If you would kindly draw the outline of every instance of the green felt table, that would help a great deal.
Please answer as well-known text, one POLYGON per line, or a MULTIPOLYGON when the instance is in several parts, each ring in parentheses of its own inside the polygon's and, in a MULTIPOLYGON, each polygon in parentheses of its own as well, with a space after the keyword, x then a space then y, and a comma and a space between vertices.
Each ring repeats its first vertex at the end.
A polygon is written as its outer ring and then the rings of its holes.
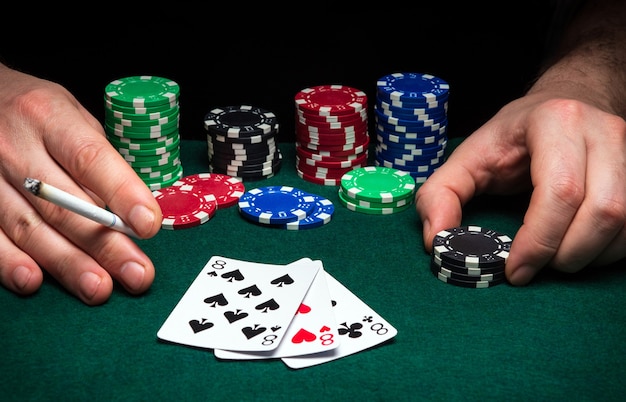
MULTIPOLYGON (((300 179, 295 172, 295 144, 282 142, 283 166, 278 174, 266 180, 246 183, 246 188, 270 185, 288 185, 325 196, 335 202, 336 210, 331 223, 313 230, 289 231, 255 225, 240 217, 236 206, 219 211, 209 222, 194 228, 174 231, 162 230, 152 239, 138 242, 156 264, 157 274, 152 288, 142 296, 132 297, 117 287, 107 304, 88 308, 48 278, 39 292, 30 297, 18 297, 7 291, 0 291, 0 399, 4 400, 156 401, 161 400, 277 401, 376 400, 383 401, 444 400, 623 400, 626 374, 626 271, 623 262, 601 270, 586 270, 575 276, 545 271, 526 288, 504 284, 485 289, 467 289, 446 284, 436 279, 429 270, 430 257, 422 247, 421 223, 413 207, 399 214, 379 216, 350 211, 338 204, 337 187, 314 184, 300 179), (160 342, 155 334, 209 257, 214 255, 275 264, 287 264, 303 257, 322 260, 324 268, 399 330, 390 343, 331 362, 298 370, 289 369, 282 361, 219 361, 211 351, 160 342)), ((488 227, 514 236, 523 219, 525 203, 513 197, 478 197, 465 208, 463 223, 488 227)), ((182 141, 181 158, 186 174, 208 171, 206 144, 200 141, 182 141)))

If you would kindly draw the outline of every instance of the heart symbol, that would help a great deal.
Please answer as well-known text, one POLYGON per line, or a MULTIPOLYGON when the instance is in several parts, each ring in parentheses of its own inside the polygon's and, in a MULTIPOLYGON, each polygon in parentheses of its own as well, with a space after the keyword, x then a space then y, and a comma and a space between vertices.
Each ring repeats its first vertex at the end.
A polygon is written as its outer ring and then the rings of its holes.
POLYGON ((320 330, 320 332, 325 332, 330 331, 330 328, 329 327, 324 325, 320 330))
POLYGON ((292 337, 292 343, 294 343, 298 344, 304 342, 302 341, 310 342, 314 341, 317 338, 316 335, 302 328, 292 337))
POLYGON ((302 304, 301 303, 298 309, 298 313, 305 314, 311 311, 311 309, 308 305, 302 304))

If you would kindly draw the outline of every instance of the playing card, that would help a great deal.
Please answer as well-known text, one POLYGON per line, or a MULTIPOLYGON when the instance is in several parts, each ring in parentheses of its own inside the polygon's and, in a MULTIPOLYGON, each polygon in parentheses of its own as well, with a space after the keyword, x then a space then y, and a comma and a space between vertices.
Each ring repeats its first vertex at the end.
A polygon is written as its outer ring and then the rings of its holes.
POLYGON ((281 358, 287 366, 296 369, 307 367, 324 363, 350 355, 382 343, 394 337, 398 333, 395 328, 327 272, 325 271, 330 295, 334 306, 333 308, 335 317, 338 324, 338 332, 340 340, 338 347, 331 350, 314 354, 281 358))
POLYGON ((241 352, 229 350, 215 349, 214 353, 216 357, 224 359, 263 359, 276 358, 315 353, 333 349, 339 345, 338 333, 325 273, 321 261, 315 261, 321 267, 312 283, 301 304, 283 339, 277 348, 270 351, 254 352, 241 352))
POLYGON ((318 271, 321 265, 308 259, 303 259, 287 265, 275 265, 243 261, 215 255, 206 264, 167 318, 157 333, 159 339, 196 347, 248 351, 266 351, 278 347, 287 329, 318 271))

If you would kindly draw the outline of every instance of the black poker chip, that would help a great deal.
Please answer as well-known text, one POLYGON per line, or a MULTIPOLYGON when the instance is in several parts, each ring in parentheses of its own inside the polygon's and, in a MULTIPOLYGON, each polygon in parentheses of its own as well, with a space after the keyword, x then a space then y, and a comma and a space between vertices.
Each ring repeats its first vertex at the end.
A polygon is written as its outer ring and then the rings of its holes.
POLYGON ((440 231, 433 240, 433 249, 431 256, 430 271, 439 281, 466 288, 489 288, 507 282, 505 271, 505 267, 512 240, 508 235, 489 229, 474 225, 468 225, 451 228, 440 231))
POLYGON ((451 263, 448 261, 442 260, 438 255, 433 255, 431 259, 432 263, 445 268, 459 274, 471 276, 478 276, 482 275, 491 274, 503 273, 505 269, 505 264, 495 266, 485 267, 469 267, 451 263))
POLYGON ((493 280, 477 280, 479 281, 471 280, 462 280, 446 276, 440 272, 431 268, 431 271, 437 279, 443 282, 457 286, 461 287, 470 288, 486 288, 493 287, 500 284, 505 283, 505 279, 493 280))
POLYGON ((440 274, 452 279, 467 281, 502 281, 506 280, 504 269, 498 272, 489 273, 473 274, 466 274, 449 268, 445 266, 436 264, 435 262, 431 262, 431 270, 435 275, 440 274))
POLYGON ((496 267, 505 265, 509 253, 512 240, 509 236, 490 229, 483 228, 479 226, 461 226, 440 231, 433 239, 433 255, 438 257, 442 260, 458 266, 473 268, 481 268, 496 267))
POLYGON ((278 132, 279 124, 275 114, 265 109, 249 105, 237 105, 214 108, 205 115, 204 126, 207 133, 207 143, 209 162, 209 171, 217 173, 225 174, 248 181, 260 180, 271 177, 279 171, 282 161, 282 157, 275 138, 278 132))
POLYGON ((208 132, 230 138, 243 138, 266 135, 277 130, 278 122, 277 116, 272 112, 259 107, 248 105, 237 105, 214 108, 205 115, 204 122, 205 128, 208 132))

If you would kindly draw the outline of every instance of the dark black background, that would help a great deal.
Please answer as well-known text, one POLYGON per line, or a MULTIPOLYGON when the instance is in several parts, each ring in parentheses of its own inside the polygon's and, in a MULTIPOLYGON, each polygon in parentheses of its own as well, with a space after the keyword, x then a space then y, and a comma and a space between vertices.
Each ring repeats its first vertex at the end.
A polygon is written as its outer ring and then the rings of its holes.
POLYGON ((101 122, 104 118, 103 94, 105 85, 114 79, 134 75, 157 75, 179 82, 181 115, 180 130, 182 138, 205 139, 203 116, 214 107, 241 104, 249 104, 271 110, 278 116, 280 124, 279 141, 294 141, 294 94, 309 86, 331 84, 348 85, 365 91, 373 106, 377 78, 393 72, 431 73, 450 83, 449 114, 449 136, 465 136, 480 126, 506 102, 522 94, 534 77, 546 45, 546 36, 552 17, 552 5, 544 1, 492 4, 437 2, 411 2, 404 6, 382 3, 367 6, 363 3, 293 3, 293 9, 278 9, 257 2, 254 8, 238 3, 216 5, 209 2, 172 2, 145 3, 94 3, 89 9, 72 9, 50 4, 46 8, 23 5, 24 10, 15 12, 9 25, 5 25, 0 56, 5 63, 25 71, 57 82, 68 88, 101 122))

